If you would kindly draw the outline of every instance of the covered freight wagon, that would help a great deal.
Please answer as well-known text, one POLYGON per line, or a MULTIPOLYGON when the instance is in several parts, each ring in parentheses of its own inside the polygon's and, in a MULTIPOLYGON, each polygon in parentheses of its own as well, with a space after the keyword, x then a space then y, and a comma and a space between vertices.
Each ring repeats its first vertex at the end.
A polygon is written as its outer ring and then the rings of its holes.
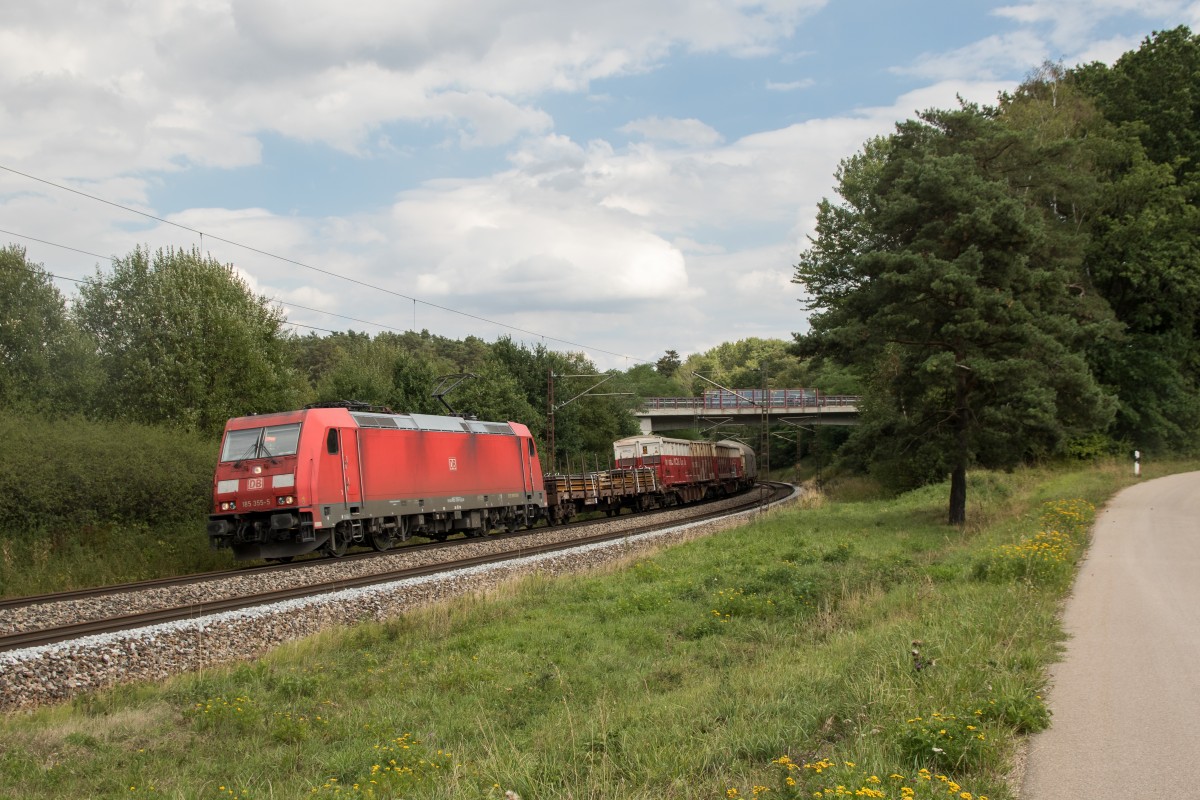
POLYGON ((733 492, 753 484, 757 471, 748 471, 747 466, 752 466, 754 458, 752 450, 741 443, 723 440, 719 442, 695 441, 652 435, 643 435, 622 439, 614 443, 614 458, 617 468, 654 468, 664 492, 675 495, 680 502, 693 502, 704 498, 733 492))

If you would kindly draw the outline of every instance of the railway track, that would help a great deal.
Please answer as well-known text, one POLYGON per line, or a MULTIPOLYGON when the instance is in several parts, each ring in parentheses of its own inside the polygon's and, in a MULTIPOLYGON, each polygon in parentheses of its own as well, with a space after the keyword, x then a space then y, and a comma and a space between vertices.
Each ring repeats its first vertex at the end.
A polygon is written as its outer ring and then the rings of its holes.
MULTIPOLYGON (((101 598, 112 595, 160 589, 168 589, 225 579, 301 571, 335 563, 349 564, 400 552, 423 552, 456 547, 469 540, 458 539, 447 541, 400 545, 381 553, 373 551, 352 553, 333 561, 324 556, 292 562, 239 567, 193 574, 85 588, 52 593, 6 598, 0 598, 0 612, 45 604, 101 598)), ((489 541, 500 541, 524 536, 547 530, 540 528, 512 533, 502 532, 487 536, 489 541)), ((583 528, 608 521, 601 518, 571 523, 572 528, 583 528)))
POLYGON ((163 604, 135 613, 104 616, 18 630, 0 635, 0 653, 71 641, 85 637, 137 629, 168 622, 193 619, 216 614, 378 584, 383 584, 569 550, 573 548, 628 538, 667 527, 719 518, 783 499, 794 491, 788 484, 763 484, 738 498, 743 502, 713 510, 693 506, 700 513, 664 522, 661 514, 624 518, 641 524, 613 529, 613 519, 600 519, 563 528, 536 528, 534 534, 563 531, 566 538, 532 544, 523 541, 530 532, 496 535, 482 539, 411 546, 379 554, 371 553, 337 560, 325 559, 293 564, 231 570, 3 601, 0 606, 11 614, 19 609, 27 612, 49 606, 156 592, 167 597, 186 587, 199 587, 274 574, 315 577, 283 587, 174 604, 163 604), (344 573, 350 564, 383 562, 388 554, 434 558, 427 563, 331 577, 329 573, 344 573), (440 550, 458 551, 476 544, 501 545, 492 551, 437 561, 440 550), (600 533, 588 533, 592 527, 604 528, 600 533))
MULTIPOLYGON (((0 614, 35 606, 74 601, 85 601, 123 594, 162 589, 166 590, 227 579, 300 572, 336 563, 351 564, 391 554, 425 552, 458 546, 469 540, 456 540, 402 545, 383 552, 356 552, 333 561, 325 557, 311 558, 295 562, 238 567, 187 575, 92 587, 38 595, 30 595, 0 599, 0 614)), ((498 533, 488 536, 489 541, 498 541, 528 535, 545 529, 525 530, 514 533, 498 533)), ((593 524, 602 520, 589 520, 573 524, 577 527, 593 524)))

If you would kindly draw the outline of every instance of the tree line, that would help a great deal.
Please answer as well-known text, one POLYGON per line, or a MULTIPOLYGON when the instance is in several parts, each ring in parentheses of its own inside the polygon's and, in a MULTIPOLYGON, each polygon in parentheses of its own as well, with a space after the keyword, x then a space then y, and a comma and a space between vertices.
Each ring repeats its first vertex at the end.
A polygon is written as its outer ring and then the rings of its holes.
POLYGON ((845 457, 900 489, 950 477, 949 521, 964 522, 968 467, 1002 468, 1067 452, 1190 451, 1200 442, 1200 347, 1196 336, 1200 307, 1200 39, 1183 27, 1155 34, 1109 66, 1097 62, 1069 69, 1047 63, 991 107, 962 102, 957 109, 931 109, 897 125, 894 133, 869 140, 835 174, 838 200, 820 203, 816 231, 795 268, 794 278, 808 293, 811 329, 797 337, 796 353, 836 363, 858 377, 865 395, 861 423, 844 450, 845 457))
MULTIPOLYGON (((138 248, 82 281, 74 298, 65 297, 42 265, 29 261, 22 247, 11 245, 0 250, 0 408, 10 412, 175 428, 215 439, 230 417, 298 408, 308 404, 352 400, 390 408, 399 413, 448 413, 433 393, 443 375, 468 375, 445 399, 458 414, 527 423, 543 445, 549 439, 548 381, 565 382, 558 389, 560 399, 568 399, 577 387, 562 376, 600 374, 584 355, 525 346, 505 337, 491 344, 472 336, 460 341, 422 332, 368 334, 356 332, 295 334, 277 304, 254 292, 233 268, 195 250, 138 248)), ((638 429, 630 411, 640 399, 632 389, 629 394, 582 399, 554 411, 554 438, 560 457, 594 461, 611 450, 611 442, 638 429)))

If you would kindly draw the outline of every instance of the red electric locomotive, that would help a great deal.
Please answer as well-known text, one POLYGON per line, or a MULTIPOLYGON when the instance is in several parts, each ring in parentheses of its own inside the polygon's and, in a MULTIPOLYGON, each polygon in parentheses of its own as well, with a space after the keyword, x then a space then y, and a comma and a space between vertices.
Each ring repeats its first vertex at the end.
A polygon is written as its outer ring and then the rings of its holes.
POLYGON ((391 413, 349 403, 334 407, 312 407, 302 410, 231 419, 227 422, 214 481, 214 506, 207 525, 212 548, 232 548, 236 559, 287 559, 320 549, 333 556, 343 556, 351 544, 368 544, 382 551, 414 534, 442 540, 455 531, 479 536, 492 528, 530 526, 544 515, 546 499, 540 462, 529 428, 515 422, 486 422, 446 416, 391 413))

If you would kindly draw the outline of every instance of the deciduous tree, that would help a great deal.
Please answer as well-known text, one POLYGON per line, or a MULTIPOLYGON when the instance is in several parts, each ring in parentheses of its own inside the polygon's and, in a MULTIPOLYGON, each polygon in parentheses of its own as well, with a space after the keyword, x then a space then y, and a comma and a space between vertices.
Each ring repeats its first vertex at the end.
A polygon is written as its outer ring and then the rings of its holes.
POLYGON ((228 417, 295 407, 299 398, 298 379, 290 367, 285 349, 282 312, 261 295, 256 295, 234 269, 194 250, 159 250, 153 254, 140 247, 126 257, 113 260, 110 273, 99 270, 82 285, 74 317, 94 341, 106 378, 102 405, 110 417, 148 423, 169 423, 204 432, 218 432, 228 417))
POLYGON ((0 406, 45 412, 85 414, 90 411, 98 377, 96 360, 79 330, 70 319, 64 298, 42 266, 28 261, 24 249, 16 245, 0 249, 0 406))
POLYGON ((1184 26, 1148 36, 1137 50, 1126 53, 1110 67, 1097 63, 1074 69, 1067 77, 1099 107, 1112 130, 1101 132, 1092 125, 1078 134, 1110 143, 1110 156, 1104 165, 1110 182, 1104 197, 1106 201, 1090 221, 1092 237, 1086 263, 1093 287, 1109 304, 1124 330, 1116 346, 1095 348, 1089 354, 1100 379, 1116 388, 1120 401, 1113 435, 1141 449, 1187 450, 1200 444, 1200 109, 1200 38, 1184 26))

